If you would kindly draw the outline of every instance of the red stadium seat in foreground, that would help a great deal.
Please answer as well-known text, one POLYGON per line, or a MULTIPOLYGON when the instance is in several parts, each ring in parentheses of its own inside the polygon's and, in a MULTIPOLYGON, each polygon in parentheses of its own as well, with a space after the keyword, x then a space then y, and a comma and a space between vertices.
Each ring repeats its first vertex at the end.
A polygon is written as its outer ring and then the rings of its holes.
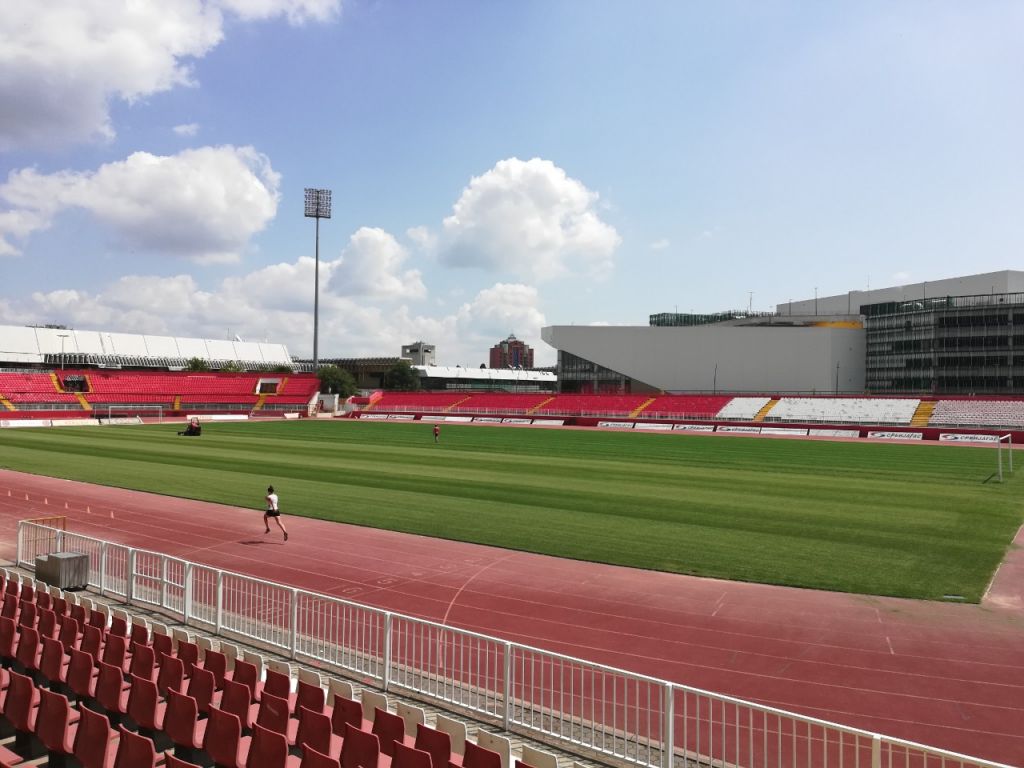
POLYGON ((332 757, 307 746, 303 750, 303 756, 299 768, 340 768, 340 762, 332 757))
POLYGON ((123 726, 119 726, 120 737, 114 764, 114 768, 154 768, 156 764, 156 753, 154 745, 150 739, 127 730, 123 726))
POLYGON ((40 702, 36 725, 36 736, 47 750, 51 759, 57 758, 54 762, 73 753, 77 725, 72 724, 72 711, 66 696, 44 689, 39 689, 40 702))
POLYGON ((183 753, 187 759, 192 759, 198 751, 202 749, 208 720, 199 721, 199 711, 197 702, 194 698, 172 690, 168 692, 164 723, 164 731, 174 744, 177 750, 183 753))
MULTIPOLYGON (((464 745, 465 751, 461 761, 461 768, 502 768, 501 756, 497 752, 487 749, 467 740, 464 745)), ((450 768, 460 768, 457 760, 453 759, 457 756, 453 756, 449 763, 450 768)))
POLYGON ((432 760, 430 754, 422 750, 407 746, 398 742, 394 742, 393 747, 392 768, 432 768, 432 760))
POLYGON ((110 768, 116 755, 117 743, 114 739, 114 734, 106 717, 83 706, 80 712, 80 719, 74 740, 73 753, 75 758, 83 768, 110 768))

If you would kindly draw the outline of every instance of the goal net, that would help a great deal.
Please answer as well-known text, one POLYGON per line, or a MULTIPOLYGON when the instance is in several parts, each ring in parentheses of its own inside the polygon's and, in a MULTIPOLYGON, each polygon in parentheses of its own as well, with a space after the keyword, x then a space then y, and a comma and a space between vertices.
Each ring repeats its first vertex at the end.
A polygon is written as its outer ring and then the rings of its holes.
POLYGON ((100 423, 116 424, 133 422, 138 424, 138 419, 162 423, 164 415, 164 405, 140 405, 125 406, 111 405, 106 406, 105 413, 99 412, 100 423))
POLYGON ((1012 434, 1007 434, 1000 437, 997 444, 997 454, 998 478, 999 482, 1003 482, 1004 478, 1004 461, 1009 474, 1013 474, 1013 455, 1012 434))

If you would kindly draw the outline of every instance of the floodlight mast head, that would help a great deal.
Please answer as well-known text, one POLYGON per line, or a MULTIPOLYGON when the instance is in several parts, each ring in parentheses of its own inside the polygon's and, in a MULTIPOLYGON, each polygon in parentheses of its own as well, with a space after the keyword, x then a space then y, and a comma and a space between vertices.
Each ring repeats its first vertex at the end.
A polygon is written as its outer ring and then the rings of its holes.
POLYGON ((314 218, 331 218, 331 190, 325 189, 305 188, 305 217, 314 218))
POLYGON ((314 372, 318 371, 318 316, 319 282, 319 220, 322 218, 331 219, 331 190, 325 189, 305 188, 305 217, 316 219, 315 271, 314 320, 313 359, 314 372))

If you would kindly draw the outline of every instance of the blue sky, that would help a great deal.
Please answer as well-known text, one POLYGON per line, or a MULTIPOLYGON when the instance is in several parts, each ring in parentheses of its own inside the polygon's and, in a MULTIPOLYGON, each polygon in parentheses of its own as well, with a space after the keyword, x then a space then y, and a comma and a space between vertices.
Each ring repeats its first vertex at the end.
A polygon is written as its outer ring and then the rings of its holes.
POLYGON ((397 355, 401 344, 422 339, 436 344, 441 363, 479 365, 492 343, 512 332, 536 346, 539 363, 554 362, 538 331, 547 324, 644 324, 653 311, 769 308, 786 300, 1020 266, 1024 238, 1024 46, 1024 6, 1016 2, 713 3, 649 2, 371 2, 367 0, 178 0, 168 3, 57 0, 0 7, 0 323, 59 322, 79 328, 281 341, 298 357, 312 354, 313 222, 302 217, 304 186, 333 189, 334 218, 321 224, 321 356, 397 355))

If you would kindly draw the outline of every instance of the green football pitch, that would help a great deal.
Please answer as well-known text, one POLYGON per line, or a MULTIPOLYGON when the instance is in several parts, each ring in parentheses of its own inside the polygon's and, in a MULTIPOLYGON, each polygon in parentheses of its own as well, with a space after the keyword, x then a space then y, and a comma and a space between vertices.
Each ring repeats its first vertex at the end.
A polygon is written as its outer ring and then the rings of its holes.
POLYGON ((260 509, 268 482, 276 486, 286 515, 301 515, 604 563, 714 577, 862 593, 937 599, 952 596, 978 602, 1023 520, 1017 480, 995 483, 996 450, 991 448, 880 444, 570 430, 444 425, 440 444, 434 445, 430 425, 337 421, 207 424, 200 439, 175 436, 179 425, 0 431, 0 466, 23 471, 260 509))

